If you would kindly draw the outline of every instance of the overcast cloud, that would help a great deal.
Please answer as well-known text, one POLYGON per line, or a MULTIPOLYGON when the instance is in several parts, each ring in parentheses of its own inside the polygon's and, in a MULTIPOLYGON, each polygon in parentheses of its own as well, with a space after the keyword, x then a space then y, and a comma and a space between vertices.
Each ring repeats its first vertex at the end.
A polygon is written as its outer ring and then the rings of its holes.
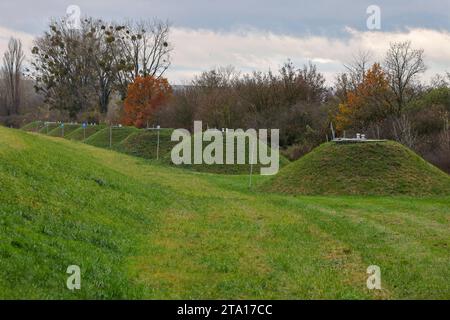
POLYGON ((320 71, 325 74, 330 85, 336 73, 343 70, 343 64, 360 50, 373 50, 375 60, 381 60, 390 42, 411 40, 414 47, 424 48, 428 70, 424 78, 429 79, 433 74, 450 71, 450 0, 418 1, 326 1, 322 0, 308 1, 219 1, 215 0, 187 1, 145 1, 141 0, 117 1, 65 1, 47 0, 41 1, 3 0, 0 4, 0 54, 2 54, 10 36, 20 37, 28 50, 32 45, 32 38, 44 31, 50 17, 64 16, 68 4, 76 4, 81 8, 82 14, 112 20, 121 21, 131 17, 136 19, 157 17, 172 22, 171 42, 174 47, 172 67, 167 75, 171 83, 182 83, 201 71, 215 66, 232 65, 243 71, 276 69, 289 58, 299 67, 310 60, 317 64, 320 71), (381 31, 371 31, 366 28, 366 8, 373 3, 381 8, 381 31))

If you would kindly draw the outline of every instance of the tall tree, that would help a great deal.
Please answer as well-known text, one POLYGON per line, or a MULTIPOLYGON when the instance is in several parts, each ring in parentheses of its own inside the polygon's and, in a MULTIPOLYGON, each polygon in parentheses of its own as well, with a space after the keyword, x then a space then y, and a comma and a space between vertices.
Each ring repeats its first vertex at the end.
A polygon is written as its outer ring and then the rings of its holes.
POLYGON ((18 113, 20 104, 21 94, 21 86, 22 66, 24 58, 21 41, 12 37, 9 41, 7 50, 4 54, 3 59, 2 73, 3 77, 5 94, 7 109, 7 115, 13 115, 18 113))
POLYGON ((151 76, 157 78, 162 77, 170 65, 170 54, 173 48, 170 46, 168 41, 170 28, 169 23, 154 19, 156 20, 144 20, 137 22, 130 21, 120 28, 117 41, 121 54, 116 56, 120 63, 126 66, 117 74, 118 78, 118 89, 121 95, 125 99, 128 86, 135 78, 142 76, 142 77, 151 76))
POLYGON ((395 96, 394 102, 392 106, 397 117, 401 115, 406 105, 416 96, 417 90, 415 86, 415 82, 418 75, 426 70, 426 67, 423 60, 424 49, 413 49, 410 41, 403 42, 391 43, 390 47, 386 55, 384 65, 385 71, 386 71, 390 87, 395 96))
POLYGON ((74 29, 63 20, 53 20, 49 29, 43 36, 36 39, 33 51, 34 59, 33 63, 37 90, 44 93, 47 102, 55 108, 68 110, 71 117, 74 117, 81 111, 97 107, 101 113, 106 114, 112 93, 116 90, 125 100, 128 86, 138 76, 148 76, 161 77, 170 65, 170 54, 171 49, 168 43, 169 25, 158 21, 122 24, 109 23, 91 18, 86 18, 81 21, 80 29, 74 29))
POLYGON ((49 29, 43 36, 36 39, 32 52, 34 57, 32 64, 34 68, 34 73, 36 84, 35 88, 38 92, 43 93, 46 102, 53 108, 68 111, 70 116, 73 118, 81 111, 87 110, 92 107, 95 93, 93 89, 95 81, 95 70, 93 67, 93 58, 98 52, 94 51, 89 40, 89 36, 86 32, 86 25, 83 25, 81 30, 71 28, 66 24, 64 20, 53 20, 49 29))
POLYGON ((119 78, 119 73, 127 69, 126 60, 117 57, 122 57, 122 53, 118 42, 120 38, 120 33, 126 27, 118 24, 110 24, 106 23, 101 20, 95 20, 91 18, 84 20, 83 25, 88 52, 84 53, 91 57, 94 78, 93 87, 98 97, 98 102, 101 114, 108 112, 108 107, 112 93, 116 86, 119 78))

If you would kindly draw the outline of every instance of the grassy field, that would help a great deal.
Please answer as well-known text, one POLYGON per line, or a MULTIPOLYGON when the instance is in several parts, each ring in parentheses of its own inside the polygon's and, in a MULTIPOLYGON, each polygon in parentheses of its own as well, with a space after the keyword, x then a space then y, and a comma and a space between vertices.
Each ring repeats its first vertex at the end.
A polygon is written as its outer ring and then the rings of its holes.
MULTIPOLYGON (((162 299, 166 298, 305 299, 375 299, 450 298, 450 196, 430 197, 324 196, 294 196, 270 194, 248 189, 248 177, 199 173, 151 163, 146 160, 76 142, 0 127, 0 298, 59 298, 78 299, 139 298, 162 299), (66 267, 73 264, 80 265, 82 272, 81 290, 71 291, 66 288, 66 267), (381 267, 383 290, 366 290, 367 267, 374 264, 381 267)), ((266 177, 255 176, 256 185, 268 183, 266 177)))

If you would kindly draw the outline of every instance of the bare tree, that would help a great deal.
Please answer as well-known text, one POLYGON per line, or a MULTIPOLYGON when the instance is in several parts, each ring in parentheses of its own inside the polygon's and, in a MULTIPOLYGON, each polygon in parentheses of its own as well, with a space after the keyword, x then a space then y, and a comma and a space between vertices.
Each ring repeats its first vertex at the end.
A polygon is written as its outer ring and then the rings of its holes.
POLYGON ((347 71, 347 78, 351 85, 353 91, 357 86, 364 81, 367 70, 371 67, 372 53, 369 51, 360 51, 355 55, 353 55, 353 60, 349 63, 344 65, 347 71))
POLYGON ((120 46, 120 40, 121 33, 125 26, 112 23, 106 23, 100 19, 86 18, 82 24, 83 35, 85 35, 82 43, 85 48, 85 55, 90 57, 93 74, 96 79, 92 83, 95 91, 98 97, 98 103, 100 108, 100 112, 104 114, 108 111, 108 106, 113 92, 118 82, 118 76, 122 70, 126 70, 126 65, 125 60, 118 59, 121 55, 120 46))
POLYGON ((345 72, 338 74, 335 79, 334 92, 336 97, 342 102, 346 102, 348 92, 356 91, 358 87, 364 80, 368 69, 370 68, 372 59, 372 53, 369 51, 359 51, 357 55, 353 55, 351 62, 344 64, 345 72))
POLYGON ((412 127, 412 123, 405 114, 404 114, 399 117, 393 120, 393 131, 396 142, 397 141, 410 148, 414 148, 417 137, 412 127))
POLYGON ((18 113, 20 104, 21 92, 21 79, 22 65, 24 58, 21 41, 12 37, 9 41, 7 50, 4 54, 3 59, 2 74, 4 83, 6 103, 7 103, 7 115, 13 115, 18 113))
POLYGON ((170 65, 170 53, 173 49, 168 42, 170 27, 168 22, 164 22, 157 20, 145 20, 147 21, 131 22, 126 23, 118 39, 120 48, 122 54, 116 57, 120 60, 126 63, 128 67, 118 74, 119 90, 123 98, 125 97, 128 84, 134 80, 137 76, 153 76, 158 78, 163 75, 170 65))
POLYGON ((443 115, 444 126, 441 133, 440 134, 441 145, 442 149, 449 151, 450 151, 450 129, 449 118, 450 114, 447 112, 443 115))
POLYGON ((0 71, 0 116, 6 115, 7 109, 6 102, 6 91, 4 87, 5 80, 4 82, 3 80, 3 76, 0 71))
POLYGON ((400 116, 404 108, 411 100, 415 95, 416 90, 415 90, 414 85, 417 75, 424 72, 426 69, 423 59, 423 49, 412 49, 410 40, 405 42, 391 43, 390 47, 386 55, 385 62, 385 69, 388 76, 390 86, 395 96, 395 101, 392 106, 396 115, 400 116))

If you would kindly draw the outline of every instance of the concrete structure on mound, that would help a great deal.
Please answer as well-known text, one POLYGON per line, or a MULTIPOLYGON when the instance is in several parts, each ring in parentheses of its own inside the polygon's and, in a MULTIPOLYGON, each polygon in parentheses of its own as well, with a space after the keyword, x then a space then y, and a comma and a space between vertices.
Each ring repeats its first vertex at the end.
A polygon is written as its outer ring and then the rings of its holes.
POLYGON ((336 138, 335 136, 335 132, 332 124, 331 122, 330 129, 331 127, 332 137, 332 142, 343 144, 354 143, 362 143, 381 142, 385 142, 388 140, 372 139, 367 139, 365 134, 363 134, 357 133, 355 138, 346 138, 345 135, 345 131, 344 133, 344 137, 342 138, 336 138))
POLYGON ((357 137, 355 138, 334 138, 332 141, 332 142, 344 144, 349 143, 366 143, 381 142, 385 142, 388 140, 374 139, 366 139, 364 135, 357 134, 357 137))

